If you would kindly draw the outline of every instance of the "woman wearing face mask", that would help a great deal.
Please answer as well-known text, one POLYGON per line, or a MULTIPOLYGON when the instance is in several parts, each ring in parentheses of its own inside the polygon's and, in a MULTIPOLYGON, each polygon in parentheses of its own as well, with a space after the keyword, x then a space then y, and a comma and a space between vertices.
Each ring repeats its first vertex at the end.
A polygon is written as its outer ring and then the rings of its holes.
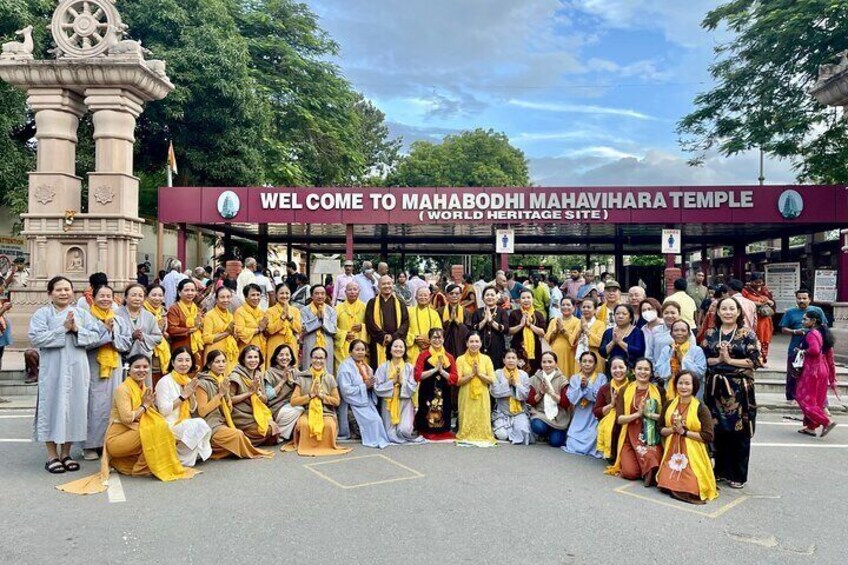
POLYGON ((718 497, 716 482, 707 447, 713 439, 713 422, 709 411, 695 396, 699 387, 699 381, 688 372, 684 371, 672 378, 671 388, 677 391, 677 396, 665 409, 661 434, 664 438, 664 456, 657 477, 658 487, 677 499, 694 504, 703 504, 718 497))
POLYGON ((233 422, 251 441, 255 446, 268 445, 276 445, 279 437, 279 429, 268 406, 263 384, 264 374, 262 370, 263 360, 261 349, 255 345, 249 345, 242 350, 239 358, 239 362, 229 377, 230 395, 233 407, 232 414, 233 422))
POLYGON ((496 438, 503 441, 507 440, 516 445, 529 445, 533 440, 526 402, 530 387, 530 380, 528 374, 518 368, 518 355, 511 349, 505 352, 502 368, 495 371, 495 380, 490 389, 490 394, 495 398, 496 404, 492 417, 493 432, 496 438))
MULTIPOLYGON (((681 308, 675 301, 668 301, 663 304, 660 312, 662 316, 663 324, 659 325, 652 334, 651 345, 651 349, 646 351, 645 356, 654 363, 658 361, 661 352, 673 342, 671 331, 672 326, 676 321, 681 319, 681 308)), ((695 345, 694 337, 691 344, 695 345)))
POLYGON ((603 320, 596 317, 597 303, 593 298, 585 298, 580 301, 581 318, 580 319, 580 332, 578 335, 575 354, 575 368, 577 361, 584 351, 591 351, 596 354, 598 361, 598 370, 603 372, 605 367, 605 358, 599 354, 599 347, 602 341, 606 326, 603 320))
POLYGON ((558 368, 556 354, 550 351, 541 354, 541 368, 530 380, 530 387, 527 402, 530 408, 530 415, 531 429, 537 438, 547 438, 548 443, 553 447, 562 447, 566 441, 566 432, 570 419, 569 409, 570 405, 566 392, 568 381, 558 368))
MULTIPOLYGON (((265 371, 264 382, 265 390, 268 406, 280 430, 280 437, 286 440, 290 439, 299 418, 304 410, 302 406, 291 406, 291 399, 296 383, 296 364, 294 351, 290 345, 284 343, 277 346, 273 353, 269 368, 265 371)), ((288 289, 283 284, 283 288, 288 289)))
POLYGON ((419 385, 414 377, 414 367, 406 361, 407 346, 404 339, 395 339, 392 343, 390 349, 391 359, 379 367, 376 372, 374 390, 379 397, 383 398, 382 409, 382 419, 388 438, 392 444, 399 444, 424 443, 426 440, 414 431, 415 408, 412 399, 419 385))
POLYGON ((481 447, 488 447, 496 444, 492 429, 491 414, 491 401, 488 388, 494 381, 494 366, 486 354, 479 353, 482 344, 479 334, 474 332, 468 335, 466 342, 466 352, 456 360, 457 367, 459 392, 459 430, 456 437, 458 445, 469 445, 481 447))
MULTIPOLYGON (((363 446, 382 449, 388 446, 390 442, 381 418, 377 410, 377 397, 374 388, 376 382, 373 372, 366 359, 368 348, 364 341, 358 339, 351 342, 349 348, 350 356, 340 364, 337 377, 339 391, 344 404, 353 414, 361 436, 363 446)), ((346 411, 340 410, 340 419, 346 419, 346 411)), ((339 435, 344 435, 342 430, 339 435)))
POLYGON ((700 385, 705 377, 707 366, 706 358, 702 349, 694 344, 691 330, 687 322, 681 319, 673 323, 671 328, 672 342, 660 351, 656 367, 656 374, 663 381, 666 391, 666 398, 669 402, 677 395, 671 383, 673 377, 683 372, 687 372, 698 381, 699 401, 702 397, 700 385))
POLYGON ((580 320, 574 316, 575 306, 574 300, 569 297, 563 297, 560 302, 561 317, 551 318, 545 338, 553 351, 558 355, 558 366, 564 375, 569 376, 574 375, 577 371, 576 347, 581 328, 580 320))
POLYGON ((661 317, 662 305, 655 299, 650 297, 641 301, 637 310, 642 323, 640 328, 644 335, 646 350, 645 356, 649 358, 652 351, 654 338, 654 333, 661 331, 664 322, 661 317))
POLYGON ((541 339, 545 334, 544 328, 545 320, 543 314, 534 310, 533 305, 533 293, 529 290, 522 290, 519 299, 520 308, 512 311, 509 316, 510 328, 509 332, 512 337, 511 347, 519 354, 519 365, 530 374, 535 374, 539 369, 542 350, 541 339))
POLYGON ((626 359, 630 365, 645 355, 645 346, 644 335, 641 330, 637 330, 634 325, 634 310, 629 304, 620 304, 614 307, 613 314, 615 326, 606 330, 599 348, 600 355, 607 359, 616 356, 620 356, 626 359))
MULTIPOLYGON (((122 320, 124 326, 130 329, 130 341, 117 340, 115 344, 120 353, 125 357, 143 353, 148 359, 152 358, 156 349, 162 341, 162 334, 155 317, 143 308, 145 300, 145 288, 139 284, 131 284, 124 290, 124 305, 117 309, 115 316, 122 320)), ((152 382, 147 385, 155 387, 156 383, 152 382)))
POLYGON ((594 416, 598 421, 596 448, 609 463, 613 463, 615 454, 617 454, 617 444, 619 428, 616 422, 616 412, 615 407, 618 397, 625 386, 629 384, 628 377, 629 369, 624 359, 620 357, 615 357, 608 363, 608 370, 611 377, 610 381, 599 389, 593 409, 594 416))
POLYGON ((606 470, 607 474, 618 475, 630 481, 642 478, 646 487, 654 485, 656 475, 662 456, 662 446, 660 441, 659 428, 664 406, 664 397, 661 389, 651 382, 653 378, 653 366, 649 360, 643 358, 636 361, 634 368, 635 381, 626 387, 618 397, 616 403, 617 422, 620 427, 617 447, 618 451, 615 463, 606 470))
POLYGON ((580 361, 580 373, 571 376, 566 392, 569 401, 572 406, 572 417, 567 433, 567 440, 562 449, 570 454, 587 455, 600 459, 604 455, 596 448, 598 422, 593 412, 597 397, 598 389, 607 383, 606 375, 597 373, 597 362, 594 352, 583 352, 580 361))

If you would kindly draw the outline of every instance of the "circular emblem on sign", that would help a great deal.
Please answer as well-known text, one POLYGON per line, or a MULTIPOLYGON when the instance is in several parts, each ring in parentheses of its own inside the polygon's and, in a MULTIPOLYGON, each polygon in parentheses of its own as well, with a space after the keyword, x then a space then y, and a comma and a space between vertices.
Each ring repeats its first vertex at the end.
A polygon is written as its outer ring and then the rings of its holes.
POLYGON ((227 219, 232 219, 238 214, 240 207, 240 199, 236 193, 228 190, 220 194, 220 195, 217 201, 217 209, 222 218, 227 219))
POLYGON ((801 214, 804 207, 803 197, 796 190, 790 189, 786 189, 780 196, 778 202, 778 210, 784 219, 797 219, 801 214))

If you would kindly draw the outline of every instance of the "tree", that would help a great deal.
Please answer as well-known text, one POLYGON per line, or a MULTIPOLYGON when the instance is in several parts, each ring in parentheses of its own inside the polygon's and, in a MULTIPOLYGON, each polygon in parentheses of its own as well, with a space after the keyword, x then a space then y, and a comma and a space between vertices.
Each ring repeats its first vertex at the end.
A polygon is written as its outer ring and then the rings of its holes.
POLYGON ((709 150, 717 150, 725 156, 759 148, 774 156, 793 159, 800 180, 824 183, 848 182, 848 126, 837 111, 821 107, 807 92, 817 79, 819 65, 830 62, 837 53, 848 48, 848 3, 838 0, 773 0, 766 2, 755 0, 732 0, 706 14, 702 26, 711 32, 723 26, 736 35, 733 39, 715 48, 717 60, 709 69, 717 84, 713 89, 695 97, 696 109, 678 123, 684 148, 697 154, 691 163, 698 164, 709 150))
POLYGON ((402 159, 395 170, 388 177, 386 183, 390 186, 525 186, 530 184, 529 173, 526 159, 522 151, 510 145, 508 138, 505 134, 489 130, 477 129, 446 137, 440 145, 420 140, 413 143, 408 156, 402 159))

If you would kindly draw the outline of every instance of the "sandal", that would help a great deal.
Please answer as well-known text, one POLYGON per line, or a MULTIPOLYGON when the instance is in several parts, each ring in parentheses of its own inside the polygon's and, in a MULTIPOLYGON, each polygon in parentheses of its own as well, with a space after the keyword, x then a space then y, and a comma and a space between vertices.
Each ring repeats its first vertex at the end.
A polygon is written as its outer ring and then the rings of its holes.
POLYGON ((812 437, 817 437, 815 431, 811 430, 807 428, 803 428, 799 430, 798 429, 798 433, 812 437))
POLYGON ((64 467, 66 471, 70 472, 74 472, 80 470, 80 464, 74 460, 69 456, 60 459, 61 463, 64 467))
POLYGON ((744 483, 739 482, 735 481, 728 481, 727 483, 730 488, 737 489, 741 489, 744 487, 744 483))
POLYGON ((58 458, 54 458, 49 460, 45 464, 45 470, 52 474, 61 474, 67 472, 64 466, 58 458))
POLYGON ((836 422, 832 422, 825 427, 824 427, 819 437, 823 438, 838 425, 836 422))

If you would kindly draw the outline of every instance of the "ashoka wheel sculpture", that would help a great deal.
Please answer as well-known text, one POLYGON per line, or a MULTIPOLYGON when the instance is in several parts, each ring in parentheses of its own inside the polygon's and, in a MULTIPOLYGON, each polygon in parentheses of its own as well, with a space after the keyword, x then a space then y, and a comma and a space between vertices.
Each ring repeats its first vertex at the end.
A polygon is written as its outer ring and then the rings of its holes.
POLYGON ((54 12, 51 27, 53 38, 62 56, 69 58, 86 58, 104 54, 109 47, 120 39, 123 26, 119 15, 111 0, 63 0, 54 12))

